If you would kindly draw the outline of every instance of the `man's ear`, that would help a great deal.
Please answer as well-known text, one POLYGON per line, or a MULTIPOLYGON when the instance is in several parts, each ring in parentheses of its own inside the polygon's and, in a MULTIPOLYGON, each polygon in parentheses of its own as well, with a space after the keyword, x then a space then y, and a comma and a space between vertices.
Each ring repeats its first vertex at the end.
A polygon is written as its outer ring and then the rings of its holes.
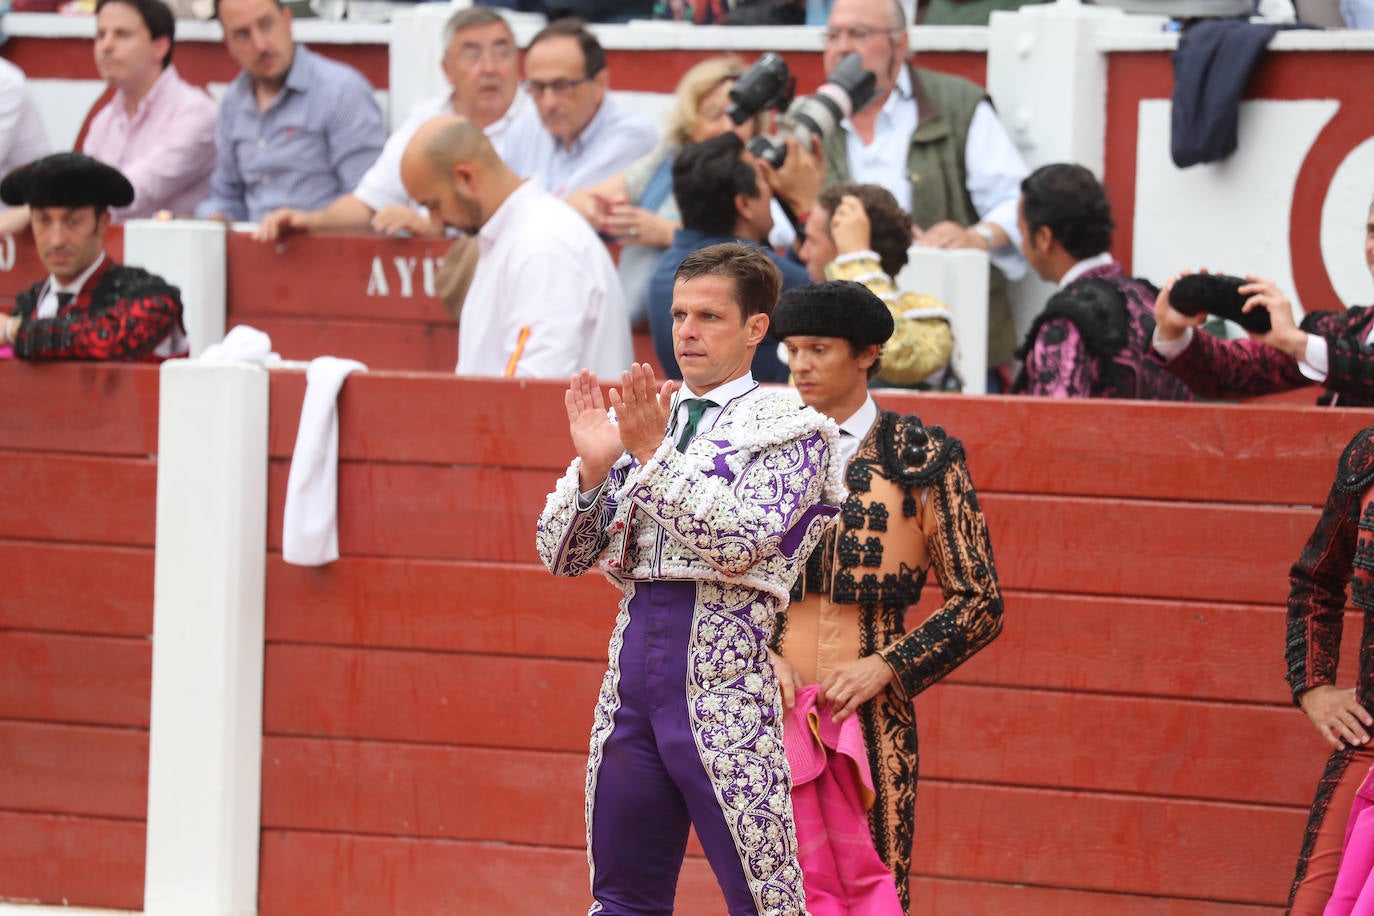
POLYGON ((872 344, 858 351, 855 358, 858 366, 866 372, 877 360, 881 353, 881 344, 872 344))
POLYGON ((745 324, 747 331, 747 343, 751 346, 757 346, 762 343, 770 324, 770 317, 762 313, 756 313, 747 318, 745 324))
POLYGON ((460 160, 453 163, 450 172, 450 179, 454 186, 462 188, 466 192, 470 194, 474 193, 479 171, 474 162, 467 160, 460 160))
POLYGON ((1041 225, 1032 230, 1032 235, 1034 242, 1033 248, 1038 251, 1049 251, 1056 242, 1053 232, 1048 225, 1041 225))

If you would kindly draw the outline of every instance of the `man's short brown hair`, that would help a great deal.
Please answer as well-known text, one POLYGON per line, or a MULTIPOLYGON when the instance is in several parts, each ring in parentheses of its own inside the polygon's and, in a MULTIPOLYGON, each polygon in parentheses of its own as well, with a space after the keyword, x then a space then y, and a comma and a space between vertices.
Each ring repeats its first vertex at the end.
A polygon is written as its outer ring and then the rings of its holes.
POLYGON ((781 271, 760 248, 736 243, 722 243, 694 251, 685 258, 675 272, 674 281, 690 280, 705 276, 720 276, 734 280, 735 300, 740 309, 742 322, 755 314, 771 315, 778 301, 782 280, 781 271))
POLYGON ((870 246, 878 255, 883 270, 894 279, 908 261, 908 250, 912 243, 911 218, 890 192, 878 185, 844 181, 823 188, 816 204, 833 216, 843 196, 852 194, 862 203, 870 222, 870 246))

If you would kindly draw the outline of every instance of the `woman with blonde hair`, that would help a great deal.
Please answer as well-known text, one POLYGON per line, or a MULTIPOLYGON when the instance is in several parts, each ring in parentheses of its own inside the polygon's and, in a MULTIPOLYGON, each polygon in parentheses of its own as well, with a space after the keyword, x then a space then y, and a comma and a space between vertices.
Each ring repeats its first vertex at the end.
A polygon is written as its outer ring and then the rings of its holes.
POLYGON ((570 193, 566 199, 603 235, 621 244, 619 271, 631 322, 643 317, 647 305, 649 276, 663 250, 667 248, 681 223, 672 186, 672 165, 682 147, 734 130, 746 141, 762 130, 764 112, 736 126, 728 116, 730 88, 745 69, 739 57, 721 56, 701 61, 688 70, 676 87, 676 100, 663 141, 651 154, 632 164, 623 172, 596 185, 570 193))

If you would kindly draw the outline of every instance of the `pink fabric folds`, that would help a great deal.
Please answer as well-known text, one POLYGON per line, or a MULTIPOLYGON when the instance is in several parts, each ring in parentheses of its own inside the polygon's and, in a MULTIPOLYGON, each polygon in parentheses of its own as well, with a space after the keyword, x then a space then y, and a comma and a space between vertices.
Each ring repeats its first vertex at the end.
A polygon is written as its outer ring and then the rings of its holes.
POLYGON ((808 911, 814 916, 901 916, 902 910, 892 875, 879 857, 872 842, 867 817, 874 795, 859 719, 854 715, 837 725, 827 709, 817 704, 818 686, 811 685, 798 690, 797 701, 784 723, 784 744, 793 779, 793 805, 808 911))
POLYGON ((1324 912, 1324 916, 1374 916, 1374 767, 1357 791, 1352 803, 1340 865, 1332 895, 1324 912))

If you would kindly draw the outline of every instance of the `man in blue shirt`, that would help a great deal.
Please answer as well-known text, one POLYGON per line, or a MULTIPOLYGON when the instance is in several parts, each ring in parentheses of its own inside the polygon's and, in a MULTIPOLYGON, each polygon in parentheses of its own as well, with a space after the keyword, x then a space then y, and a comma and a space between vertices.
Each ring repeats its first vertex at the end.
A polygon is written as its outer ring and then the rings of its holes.
MULTIPOLYGON (((683 224, 657 264, 650 279, 648 317, 656 355, 670 377, 679 378, 673 349, 671 309, 675 271, 689 253, 722 242, 738 242, 763 248, 782 273, 782 291, 810 283, 807 271, 800 261, 779 257, 766 244, 773 225, 772 208, 773 192, 760 163, 745 150, 743 141, 731 131, 719 136, 684 148, 673 165, 673 186, 683 224)), ((753 376, 759 382, 787 382, 789 371, 778 355, 777 341, 769 337, 756 350, 752 365, 753 376)))
POLYGON ((372 94, 372 87, 356 70, 325 58, 292 41, 292 14, 276 0, 219 0, 216 10, 229 52, 243 69, 223 97, 216 133, 216 160, 208 198, 196 208, 196 216, 256 222, 278 207, 318 210, 352 190, 379 155, 385 140, 382 116, 372 94))
POLYGON ((534 178, 546 190, 559 197, 619 174, 630 164, 651 152, 657 141, 657 132, 648 120, 619 106, 608 94, 609 82, 605 53, 596 38, 576 19, 558 19, 532 37, 524 57, 525 87, 539 111, 539 124, 531 121, 511 126, 502 153, 507 165, 521 177, 534 178))

